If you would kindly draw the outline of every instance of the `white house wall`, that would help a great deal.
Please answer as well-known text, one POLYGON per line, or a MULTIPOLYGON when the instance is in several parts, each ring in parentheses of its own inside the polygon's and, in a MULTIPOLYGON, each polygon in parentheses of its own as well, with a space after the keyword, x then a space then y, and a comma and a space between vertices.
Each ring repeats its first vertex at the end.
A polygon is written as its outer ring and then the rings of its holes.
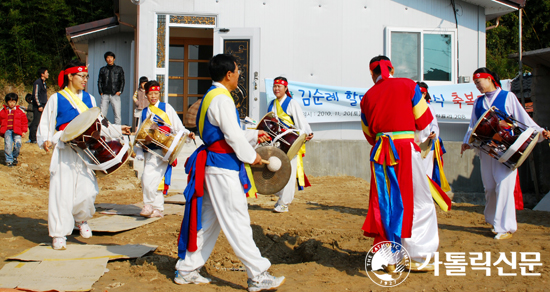
MULTIPOLYGON (((450 1, 441 0, 259 0, 148 0, 139 7, 139 76, 145 75, 154 78, 156 74, 156 38, 157 14, 216 16, 216 28, 260 27, 260 85, 261 97, 265 99, 264 79, 282 75, 295 81, 338 86, 369 87, 373 84, 369 74, 368 63, 373 56, 385 53, 385 27, 416 28, 434 30, 455 30, 455 20, 450 1)), ((470 76, 475 69, 485 65, 485 14, 483 8, 457 0, 459 76, 470 76)), ((359 123, 342 123, 338 124, 314 124, 313 128, 318 139, 362 139, 359 123)))

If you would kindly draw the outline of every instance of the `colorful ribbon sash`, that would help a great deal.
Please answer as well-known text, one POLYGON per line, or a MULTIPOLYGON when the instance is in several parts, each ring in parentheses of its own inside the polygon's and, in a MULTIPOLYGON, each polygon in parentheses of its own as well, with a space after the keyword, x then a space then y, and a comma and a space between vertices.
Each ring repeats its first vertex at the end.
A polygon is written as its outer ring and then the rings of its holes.
POLYGON ((378 206, 374 206, 380 214, 380 220, 377 224, 382 226, 387 240, 394 242, 401 243, 401 233, 402 229, 404 208, 398 181, 394 166, 398 164, 399 158, 397 151, 393 142, 392 136, 396 138, 400 135, 404 135, 408 140, 410 133, 408 132, 399 133, 395 132, 390 135, 381 133, 377 134, 377 141, 371 153, 371 169, 375 179, 375 187, 378 197, 378 206))

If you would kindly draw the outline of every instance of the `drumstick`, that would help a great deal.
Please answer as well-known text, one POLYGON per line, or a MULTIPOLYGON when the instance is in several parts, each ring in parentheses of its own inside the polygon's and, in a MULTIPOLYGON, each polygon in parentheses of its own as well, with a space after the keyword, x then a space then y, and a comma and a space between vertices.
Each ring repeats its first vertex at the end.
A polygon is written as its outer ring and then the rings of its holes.
POLYGON ((262 163, 267 165, 271 163, 267 160, 261 159, 261 161, 262 163))

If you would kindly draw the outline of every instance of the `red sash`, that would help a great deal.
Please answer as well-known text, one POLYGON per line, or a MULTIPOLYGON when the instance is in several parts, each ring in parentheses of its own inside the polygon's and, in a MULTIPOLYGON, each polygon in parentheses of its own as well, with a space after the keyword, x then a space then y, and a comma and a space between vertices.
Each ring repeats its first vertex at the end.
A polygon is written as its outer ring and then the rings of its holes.
MULTIPOLYGON (((234 150, 229 146, 225 140, 219 140, 210 145, 204 150, 199 152, 197 155, 195 167, 195 194, 192 199, 190 207, 190 222, 188 246, 187 249, 192 252, 197 251, 197 210, 196 197, 201 197, 204 195, 204 191, 205 169, 207 157, 207 151, 223 154, 234 153, 234 150)), ((188 177, 188 183, 191 178, 191 174, 188 177)))

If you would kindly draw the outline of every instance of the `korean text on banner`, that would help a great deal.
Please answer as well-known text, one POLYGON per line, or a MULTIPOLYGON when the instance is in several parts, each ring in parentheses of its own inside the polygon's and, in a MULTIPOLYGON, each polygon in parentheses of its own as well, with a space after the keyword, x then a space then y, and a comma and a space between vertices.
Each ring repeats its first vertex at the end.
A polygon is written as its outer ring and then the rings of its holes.
MULTIPOLYGON (((296 82, 289 82, 289 90, 292 96, 300 105, 306 118, 309 123, 356 122, 360 122, 360 103, 364 95, 369 88, 342 87, 296 82)), ((432 99, 431 106, 435 115, 440 123, 469 123, 473 107, 474 101, 480 94, 473 83, 430 86, 429 91, 432 99)), ((273 94, 273 79, 265 79, 265 86, 267 98, 267 105, 276 98, 273 94)), ((505 80, 501 83, 504 90, 509 90, 510 86, 510 80, 505 80)))

